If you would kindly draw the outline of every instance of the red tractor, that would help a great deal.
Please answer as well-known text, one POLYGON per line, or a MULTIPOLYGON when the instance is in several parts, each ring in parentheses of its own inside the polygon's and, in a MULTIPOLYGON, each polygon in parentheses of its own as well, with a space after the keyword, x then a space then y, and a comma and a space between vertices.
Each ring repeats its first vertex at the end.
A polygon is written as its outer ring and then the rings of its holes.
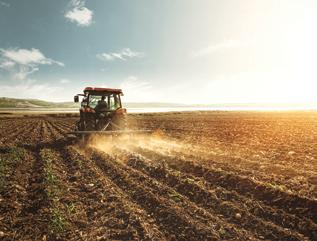
POLYGON ((83 97, 81 104, 80 113, 80 119, 77 123, 76 127, 75 134, 88 134, 92 133, 113 132, 124 132, 126 127, 126 114, 127 112, 125 108, 122 108, 121 97, 123 93, 121 89, 100 88, 94 87, 86 87, 83 92, 85 93, 74 96, 74 102, 79 102, 79 96, 83 97))

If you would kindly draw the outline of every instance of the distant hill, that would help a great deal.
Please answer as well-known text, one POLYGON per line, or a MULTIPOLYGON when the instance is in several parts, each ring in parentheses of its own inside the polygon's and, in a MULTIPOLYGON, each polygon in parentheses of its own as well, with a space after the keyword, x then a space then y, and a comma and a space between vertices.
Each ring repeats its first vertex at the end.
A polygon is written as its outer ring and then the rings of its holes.
POLYGON ((13 98, 1 97, 0 100, 0 108, 75 108, 79 106, 79 104, 71 102, 63 102, 59 103, 55 102, 50 102, 34 99, 17 99, 13 98))

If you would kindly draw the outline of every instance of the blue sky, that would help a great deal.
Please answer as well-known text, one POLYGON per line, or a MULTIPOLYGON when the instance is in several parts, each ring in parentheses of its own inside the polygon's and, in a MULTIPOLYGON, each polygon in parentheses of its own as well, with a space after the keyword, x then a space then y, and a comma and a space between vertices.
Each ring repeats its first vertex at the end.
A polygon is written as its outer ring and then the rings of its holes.
POLYGON ((27 98, 37 98, 54 101, 71 101, 73 95, 79 92, 86 86, 102 86, 123 88, 127 101, 145 101, 186 103, 297 102, 317 102, 315 92, 311 90, 316 87, 317 78, 315 57, 317 53, 316 14, 317 5, 314 1, 242 0, 199 0, 71 0, 0 0, 0 96, 27 98))

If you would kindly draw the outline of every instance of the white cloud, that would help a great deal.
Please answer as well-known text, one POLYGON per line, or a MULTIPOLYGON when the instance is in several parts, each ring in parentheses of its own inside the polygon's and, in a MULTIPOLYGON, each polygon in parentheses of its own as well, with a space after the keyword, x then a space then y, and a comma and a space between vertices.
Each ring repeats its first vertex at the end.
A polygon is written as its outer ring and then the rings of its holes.
POLYGON ((77 23, 78 26, 90 26, 92 23, 93 11, 85 7, 85 1, 79 0, 72 0, 71 3, 71 4, 73 8, 70 10, 66 12, 64 16, 72 22, 77 23))
POLYGON ((0 1, 0 6, 9 7, 10 7, 10 4, 2 1, 0 1))
POLYGON ((41 64, 46 64, 50 65, 53 64, 57 64, 61 66, 64 66, 64 64, 60 62, 47 58, 40 52, 40 50, 32 48, 31 50, 25 49, 17 49, 19 50, 13 49, 5 50, 0 48, 0 52, 3 57, 7 59, 22 65, 41 64))
POLYGON ((141 52, 132 51, 130 48, 124 48, 119 52, 105 53, 97 54, 96 57, 101 60, 104 61, 112 61, 118 59, 120 60, 125 61, 132 58, 141 58, 145 56, 145 54, 141 52))
POLYGON ((33 48, 29 50, 27 49, 0 49, 0 68, 8 71, 13 74, 14 79, 25 79, 29 75, 39 70, 38 65, 51 65, 55 64, 60 66, 64 66, 63 62, 56 61, 52 59, 45 57, 43 53, 37 49, 33 48))
POLYGON ((68 79, 61 79, 60 82, 61 84, 65 84, 70 83, 70 80, 68 79))
POLYGON ((18 71, 13 74, 13 78, 15 79, 22 80, 24 79, 29 75, 39 70, 40 69, 36 67, 20 66, 18 71))
POLYGON ((146 90, 152 88, 152 86, 148 83, 150 82, 144 81, 140 81, 137 77, 133 76, 130 76, 124 80, 120 85, 120 88, 129 89, 127 90, 136 91, 141 91, 146 90))
POLYGON ((192 53, 192 56, 195 57, 201 57, 205 56, 210 55, 215 52, 223 50, 228 49, 236 48, 241 46, 241 44, 239 41, 235 40, 227 40, 221 43, 210 45, 202 49, 196 51, 192 53))
POLYGON ((19 98, 25 98, 40 99, 45 100, 52 101, 59 100, 55 98, 60 94, 60 92, 64 89, 60 87, 51 86, 47 84, 37 84, 35 80, 27 80, 15 85, 0 85, 1 91, 1 95, 6 97, 19 98))
POLYGON ((15 65, 16 64, 12 61, 8 60, 4 60, 4 61, 0 63, 0 68, 8 70, 14 67, 15 65))
POLYGON ((131 77, 126 78, 119 86, 123 91, 125 95, 125 101, 144 101, 151 100, 153 96, 152 95, 152 90, 151 92, 152 87, 150 83, 146 81, 141 80, 134 76, 129 76, 131 77))

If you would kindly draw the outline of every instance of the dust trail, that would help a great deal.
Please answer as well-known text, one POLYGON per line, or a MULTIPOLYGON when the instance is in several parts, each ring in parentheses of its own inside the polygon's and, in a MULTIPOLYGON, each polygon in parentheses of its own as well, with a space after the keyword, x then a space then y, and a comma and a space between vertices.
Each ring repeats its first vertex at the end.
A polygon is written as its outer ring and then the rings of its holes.
POLYGON ((88 142, 88 146, 99 150, 111 155, 115 154, 115 150, 118 148, 132 151, 135 147, 148 148, 158 152, 167 154, 175 150, 179 151, 183 151, 195 148, 188 144, 181 142, 183 141, 173 139, 164 135, 164 133, 160 131, 156 131, 155 133, 149 134, 121 135, 123 136, 106 136, 96 135, 91 137, 88 142))
POLYGON ((220 153, 213 148, 210 148, 210 142, 208 146, 207 143, 203 141, 199 144, 194 144, 188 141, 179 139, 173 138, 167 135, 161 130, 157 130, 151 134, 135 134, 131 135, 109 136, 95 135, 90 138, 88 142, 88 146, 104 152, 112 156, 116 156, 118 150, 123 150, 138 153, 138 148, 145 149, 149 150, 158 154, 169 156, 175 156, 183 158, 189 158, 194 157, 198 159, 208 159, 221 156, 229 156, 229 153, 222 151, 220 153))

